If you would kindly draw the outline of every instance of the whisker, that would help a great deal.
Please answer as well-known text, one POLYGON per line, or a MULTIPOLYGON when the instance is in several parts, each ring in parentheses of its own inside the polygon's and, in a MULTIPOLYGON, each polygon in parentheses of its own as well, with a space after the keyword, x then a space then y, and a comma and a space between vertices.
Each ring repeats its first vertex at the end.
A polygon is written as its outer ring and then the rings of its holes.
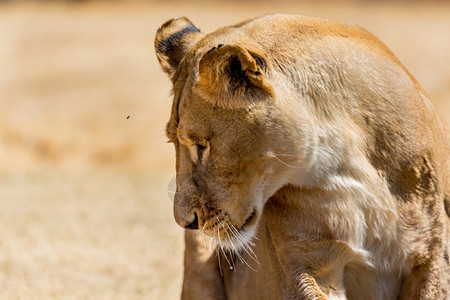
POLYGON ((273 153, 269 153, 268 156, 273 158, 275 159, 284 165, 288 167, 298 169, 302 169, 301 167, 295 166, 290 165, 282 161, 282 160, 277 157, 277 155, 273 153))
POLYGON ((208 221, 207 220, 202 228, 202 232, 204 230, 207 225, 208 221))
POLYGON ((256 245, 254 243, 250 241, 246 241, 244 237, 241 234, 234 226, 235 225, 231 224, 232 227, 231 227, 235 234, 239 239, 240 242, 243 247, 244 251, 259 265, 260 265, 260 263, 256 255, 249 245, 249 244, 252 246, 256 245))
POLYGON ((296 157, 299 155, 295 154, 282 154, 270 153, 269 156, 271 157, 275 155, 275 156, 279 156, 292 157, 296 157))
MULTIPOLYGON (((256 255, 253 251, 249 245, 249 243, 245 241, 245 240, 240 233, 234 226, 233 224, 229 224, 231 225, 231 230, 234 231, 235 235, 237 238, 237 240, 242 247, 242 248, 253 261, 258 264, 259 268, 260 267, 260 263, 256 255)), ((244 263, 251 269, 256 272, 257 271, 253 268, 243 259, 244 263)), ((254 243, 251 243, 251 245, 254 245, 254 243)))
MULTIPOLYGON (((219 239, 219 245, 217 245, 216 246, 216 253, 218 260, 219 270, 222 277, 223 277, 223 274, 221 266, 220 256, 220 252, 219 247, 220 243, 220 237, 218 236, 216 237, 218 238, 214 237, 214 241, 218 242, 217 241, 217 238, 219 239)), ((214 234, 215 236, 215 233, 214 234)))
MULTIPOLYGON (((235 250, 235 253, 241 262, 245 264, 250 268, 254 270, 241 255, 240 256, 239 249, 232 243, 231 239, 230 242, 235 250)), ((241 241, 237 239, 237 240, 242 246, 242 242, 241 241)), ((237 237, 236 236, 232 231, 233 237, 237 237)), ((228 224, 226 224, 229 229, 231 230, 231 229, 228 224)))
POLYGON ((225 231, 232 246, 233 250, 234 251, 230 251, 230 258, 232 265, 231 267, 230 265, 230 269, 234 269, 235 267, 234 259, 235 260, 233 257, 233 253, 237 252, 236 251, 236 249, 233 243, 232 242, 227 230, 225 228, 225 231))
POLYGON ((223 274, 221 266, 220 257, 219 247, 216 247, 216 253, 218 260, 219 270, 222 277, 223 277, 223 274))
POLYGON ((236 236, 242 243, 244 247, 250 249, 250 246, 248 245, 254 246, 255 244, 251 241, 247 241, 237 229, 231 223, 232 228, 230 229, 234 230, 234 232, 236 236))
MULTIPOLYGON (((231 263, 230 263, 226 254, 224 250, 223 245, 221 241, 220 236, 219 228, 218 226, 217 231, 219 242, 220 248, 229 266, 230 267, 231 267, 231 263)), ((219 219, 218 218, 217 216, 216 218, 219 224, 221 224, 219 219)))
POLYGON ((256 270, 251 266, 250 265, 245 259, 244 257, 240 255, 238 251, 236 251, 236 253, 238 256, 241 262, 243 263, 252 270, 256 272, 256 270))
POLYGON ((247 248, 248 247, 247 242, 232 224, 231 225, 231 229, 235 236, 238 241, 239 241, 243 248, 247 248))
MULTIPOLYGON (((235 251, 231 251, 230 254, 230 259, 232 263, 232 267, 230 264, 230 269, 234 269, 235 267, 233 256, 233 252, 236 252, 236 248, 233 243, 231 237, 230 239, 230 235, 228 233, 228 229, 226 228, 225 227, 222 222, 218 219, 218 220, 222 227, 224 229, 229 241, 230 242, 232 246, 235 251)), ((228 226, 228 225, 226 222, 225 224, 228 226)))

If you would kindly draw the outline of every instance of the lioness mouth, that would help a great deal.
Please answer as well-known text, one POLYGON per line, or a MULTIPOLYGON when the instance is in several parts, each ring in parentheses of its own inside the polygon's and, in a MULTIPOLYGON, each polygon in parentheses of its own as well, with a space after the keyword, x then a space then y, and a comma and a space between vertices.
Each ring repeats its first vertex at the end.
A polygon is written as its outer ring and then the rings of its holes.
POLYGON ((254 222, 256 218, 255 219, 256 215, 256 208, 249 216, 245 221, 242 227, 241 226, 241 230, 248 225, 250 225, 254 222))

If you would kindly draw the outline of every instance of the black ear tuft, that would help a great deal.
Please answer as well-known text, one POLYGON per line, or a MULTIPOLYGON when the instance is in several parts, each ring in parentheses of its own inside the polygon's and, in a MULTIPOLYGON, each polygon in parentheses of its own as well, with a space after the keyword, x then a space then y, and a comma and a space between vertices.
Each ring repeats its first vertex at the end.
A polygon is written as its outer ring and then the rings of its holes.
POLYGON ((174 74, 177 69, 180 62, 189 50, 203 35, 198 28, 194 26, 190 20, 185 17, 180 18, 176 18, 168 21, 161 26, 158 30, 155 39, 155 48, 157 57, 164 71, 171 76, 174 74))
POLYGON ((162 53, 173 54, 169 56, 169 64, 174 67, 177 67, 179 63, 183 57, 183 51, 177 51, 180 46, 182 45, 182 41, 186 34, 193 33, 198 33, 201 31, 191 24, 177 32, 167 37, 158 43, 157 48, 157 52, 162 53))

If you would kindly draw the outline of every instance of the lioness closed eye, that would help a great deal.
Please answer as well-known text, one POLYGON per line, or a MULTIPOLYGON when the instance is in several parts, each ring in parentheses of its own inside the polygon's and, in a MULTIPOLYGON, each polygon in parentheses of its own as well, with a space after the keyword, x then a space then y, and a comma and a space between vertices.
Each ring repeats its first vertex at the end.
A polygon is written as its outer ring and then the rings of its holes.
POLYGON ((156 34, 155 47, 159 62, 174 84, 174 99, 166 133, 176 150, 177 187, 174 204, 174 215, 177 223, 186 230, 185 268, 182 299, 449 299, 449 242, 450 168, 448 132, 419 84, 384 44, 360 27, 319 19, 290 15, 269 15, 226 27, 205 35, 186 18, 173 19, 163 24, 156 34))

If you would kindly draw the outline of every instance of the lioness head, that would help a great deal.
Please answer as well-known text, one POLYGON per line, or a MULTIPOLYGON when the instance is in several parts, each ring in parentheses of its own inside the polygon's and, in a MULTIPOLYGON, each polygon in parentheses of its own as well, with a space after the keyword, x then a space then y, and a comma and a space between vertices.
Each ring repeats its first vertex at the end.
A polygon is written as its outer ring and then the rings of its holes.
POLYGON ((289 117, 282 113, 276 102, 274 91, 268 79, 270 66, 264 53, 249 41, 235 42, 241 40, 232 33, 221 32, 205 35, 186 18, 178 18, 167 22, 158 30, 155 41, 156 54, 163 69, 171 78, 174 88, 174 96, 171 116, 167 126, 167 136, 176 148, 177 187, 174 204, 175 221, 182 227, 188 229, 197 229, 221 242, 225 247, 237 249, 249 243, 254 234, 266 200, 278 189, 288 182, 290 168, 284 166, 290 163, 288 155, 281 164, 274 156, 294 147, 293 137, 282 127, 289 117))

